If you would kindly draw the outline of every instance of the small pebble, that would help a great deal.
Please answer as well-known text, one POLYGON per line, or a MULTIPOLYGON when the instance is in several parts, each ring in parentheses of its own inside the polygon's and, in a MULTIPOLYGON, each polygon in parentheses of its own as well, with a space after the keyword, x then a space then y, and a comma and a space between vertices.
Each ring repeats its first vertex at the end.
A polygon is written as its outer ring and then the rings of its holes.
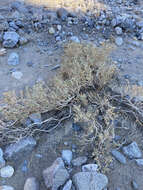
POLYGON ((9 178, 13 176, 14 172, 14 171, 13 167, 8 165, 9 166, 4 167, 0 169, 0 176, 4 178, 9 178))
POLYGON ((97 164, 86 164, 88 165, 83 165, 82 167, 82 171, 85 172, 97 172, 98 166, 97 164))
POLYGON ((72 185, 72 181, 70 180, 68 181, 67 182, 63 188, 63 190, 71 190, 72 185))
POLYGON ((68 150, 63 150, 62 153, 62 159, 69 165, 70 165, 72 158, 72 151, 68 150))
POLYGON ((22 78, 23 74, 23 73, 19 71, 14 71, 16 72, 12 72, 12 77, 18 80, 20 80, 22 78))
POLYGON ((34 177, 30 177, 32 178, 28 178, 25 183, 24 188, 24 190, 39 190, 39 184, 36 178, 34 177))
POLYGON ((139 166, 143 166, 143 159, 137 159, 135 160, 137 165, 139 166))
POLYGON ((72 161, 72 165, 75 166, 80 166, 86 163, 87 161, 87 157, 83 156, 81 157, 79 157, 73 160, 72 161))
POLYGON ((138 184, 134 181, 132 181, 131 184, 134 190, 138 190, 139 188, 138 189, 138 184))
POLYGON ((0 186, 0 190, 13 190, 15 189, 11 186, 3 185, 5 186, 0 186))
POLYGON ((49 34, 55 34, 55 29, 52 27, 50 27, 49 30, 49 34))
POLYGON ((116 159, 117 160, 121 163, 124 164, 126 164, 126 160, 125 156, 118 151, 114 149, 114 150, 111 151, 112 157, 113 155, 116 159))
POLYGON ((9 56, 8 61, 8 65, 10 65, 14 66, 19 64, 19 56, 16 52, 12 52, 9 56))
POLYGON ((121 37, 117 37, 115 40, 115 42, 117 46, 121 46, 123 43, 123 39, 121 37))

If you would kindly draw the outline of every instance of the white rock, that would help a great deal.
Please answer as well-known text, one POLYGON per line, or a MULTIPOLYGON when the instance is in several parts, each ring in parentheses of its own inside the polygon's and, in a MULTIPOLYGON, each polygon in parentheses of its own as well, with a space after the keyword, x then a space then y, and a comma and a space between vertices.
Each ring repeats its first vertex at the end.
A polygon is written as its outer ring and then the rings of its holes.
POLYGON ((49 34, 55 34, 55 29, 52 27, 50 27, 49 30, 49 34))
POLYGON ((62 159, 68 164, 70 164, 72 159, 72 151, 68 150, 63 150, 62 153, 62 159))
POLYGON ((57 30, 60 31, 61 31, 62 27, 61 25, 57 25, 57 30))
POLYGON ((140 166, 142 166, 143 168, 143 159, 137 159, 135 160, 137 165, 140 166))
POLYGON ((5 186, 0 186, 0 190, 14 190, 14 188, 10 186, 4 185, 5 186))
POLYGON ((22 78, 23 74, 23 73, 19 71, 14 71, 16 72, 12 72, 12 77, 18 80, 20 80, 22 78))
POLYGON ((5 165, 5 161, 3 157, 3 151, 0 147, 0 168, 4 167, 5 165))
POLYGON ((14 173, 14 168, 13 167, 8 165, 9 166, 4 167, 0 169, 0 176, 4 178, 8 178, 12 177, 12 176, 14 173))
POLYGON ((24 188, 24 190, 39 190, 39 184, 35 177, 30 177, 32 178, 28 178, 25 183, 24 188))

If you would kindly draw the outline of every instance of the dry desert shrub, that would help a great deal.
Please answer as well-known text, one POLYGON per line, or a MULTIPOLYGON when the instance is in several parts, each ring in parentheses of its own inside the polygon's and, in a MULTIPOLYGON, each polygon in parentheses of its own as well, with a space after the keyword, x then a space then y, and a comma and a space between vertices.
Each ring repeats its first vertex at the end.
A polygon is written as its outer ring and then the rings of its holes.
POLYGON ((63 57, 60 70, 54 78, 49 85, 38 83, 32 88, 26 88, 24 92, 21 92, 18 97, 15 92, 8 92, 4 94, 4 98, 5 106, 2 107, 1 110, 7 120, 19 120, 23 119, 32 113, 37 112, 44 112, 48 111, 52 109, 63 107, 68 104, 71 100, 79 95, 81 89, 92 86, 97 86, 101 89, 111 80, 115 71, 115 66, 107 64, 107 58, 111 50, 111 46, 105 45, 104 47, 98 48, 91 44, 82 44, 70 43, 65 45, 63 57))

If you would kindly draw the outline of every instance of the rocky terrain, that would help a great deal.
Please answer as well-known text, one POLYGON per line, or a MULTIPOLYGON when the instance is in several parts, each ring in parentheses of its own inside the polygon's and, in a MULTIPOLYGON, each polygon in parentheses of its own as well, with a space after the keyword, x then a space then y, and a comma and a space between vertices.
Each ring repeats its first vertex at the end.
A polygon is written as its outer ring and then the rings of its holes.
MULTIPOLYGON (((143 53, 143 2, 140 0, 106 0, 100 1, 106 8, 97 11, 71 11, 69 7, 56 8, 55 10, 50 8, 46 5, 38 4, 34 5, 35 1, 28 1, 0 0, 0 64, 1 68, 0 73, 0 93, 2 102, 3 92, 14 90, 18 91, 26 86, 31 86, 40 81, 48 81, 53 77, 60 67, 63 46, 66 42, 71 41, 78 43, 82 42, 91 43, 98 47, 107 42, 111 43, 115 47, 110 55, 112 60, 118 66, 120 86, 117 90, 122 90, 133 96, 142 100, 143 94, 143 53), (128 90, 126 87, 127 83, 131 86, 128 90)), ((110 150, 113 161, 111 163, 109 171, 103 172, 97 164, 92 158, 90 150, 82 151, 82 147, 78 142, 82 135, 82 132, 70 122, 61 127, 49 134, 45 134, 38 137, 27 137, 15 143, 5 146, 1 145, 0 152, 0 190, 44 190, 48 189, 57 190, 119 190, 143 190, 143 136, 142 131, 138 127, 134 127, 132 123, 124 123, 119 135, 114 137, 117 144, 121 137, 125 140, 123 144, 116 149, 110 150)), ((33 122, 41 122, 41 116, 37 115, 30 118, 33 122)), ((116 128, 120 128, 120 123, 116 123, 116 128)), ((95 1, 95 10, 96 6, 97 1, 95 1)))

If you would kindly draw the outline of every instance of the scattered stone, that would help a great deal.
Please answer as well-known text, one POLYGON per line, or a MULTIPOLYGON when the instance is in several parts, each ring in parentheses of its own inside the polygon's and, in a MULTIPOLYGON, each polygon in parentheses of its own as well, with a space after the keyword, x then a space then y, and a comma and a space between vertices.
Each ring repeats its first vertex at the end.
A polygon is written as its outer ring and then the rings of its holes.
POLYGON ((69 177, 69 175, 67 171, 64 166, 64 162, 63 162, 62 158, 57 158, 53 164, 52 165, 52 166, 43 171, 43 176, 45 183, 45 184, 47 188, 51 188, 52 186, 52 190, 57 190, 60 186, 64 184, 69 177))
POLYGON ((5 161, 3 157, 3 151, 0 147, 0 168, 4 167, 5 165, 5 161))
POLYGON ((55 29, 52 27, 50 27, 49 30, 49 34, 55 34, 55 29))
POLYGON ((138 184, 134 181, 132 181, 131 184, 134 190, 138 190, 139 189, 138 184))
POLYGON ((141 158, 142 154, 136 142, 133 142, 127 146, 123 147, 123 153, 131 159, 137 158, 141 158))
POLYGON ((57 16, 63 20, 61 21, 66 21, 67 17, 68 17, 68 13, 66 9, 62 8, 59 8, 57 11, 57 16))
POLYGON ((68 182, 64 185, 63 190, 71 190, 72 186, 72 181, 70 180, 68 181, 66 181, 68 182))
POLYGON ((24 188, 24 190, 39 190, 39 184, 35 177, 30 177, 32 178, 28 178, 25 183, 24 188))
POLYGON ((118 27, 117 28, 116 26, 115 31, 117 35, 121 35, 122 33, 122 28, 118 27))
POLYGON ((76 174, 73 177, 73 182, 77 190, 102 190, 107 186, 108 182, 108 178, 104 175, 100 173, 94 172, 80 172, 76 174))
POLYGON ((57 30, 60 31, 61 31, 62 27, 61 25, 57 25, 57 30))
POLYGON ((11 31, 12 32, 5 32, 3 37, 4 43, 3 41, 3 46, 8 48, 12 48, 16 46, 19 40, 20 36, 15 32, 11 31))
POLYGON ((126 160, 125 156, 118 151, 114 149, 114 150, 111 151, 112 154, 120 163, 125 164, 126 164, 126 160))
POLYGON ((8 65, 10 65, 15 66, 19 64, 19 56, 16 52, 12 52, 9 56, 8 61, 8 65))
POLYGON ((62 159, 69 165, 70 165, 72 158, 72 151, 68 150, 63 150, 62 153, 62 159))
POLYGON ((10 145, 6 147, 4 154, 5 159, 8 160, 12 160, 13 158, 13 160, 17 159, 18 156, 22 154, 21 153, 31 152, 36 145, 36 143, 35 139, 31 137, 26 137, 28 138, 24 138, 15 143, 10 145))
POLYGON ((86 163, 87 161, 87 157, 85 156, 81 156, 83 157, 79 157, 73 160, 72 161, 72 165, 75 166, 80 166, 86 163))
POLYGON ((24 45, 28 43, 28 39, 24 37, 20 37, 19 42, 20 45, 24 45))
POLYGON ((88 165, 83 165, 82 167, 82 171, 85 172, 97 172, 98 168, 98 165, 96 164, 86 164, 88 165))
POLYGON ((13 176, 14 172, 14 171, 13 167, 8 165, 9 166, 4 167, 0 169, 0 176, 4 178, 9 178, 13 176))
POLYGON ((77 36, 73 36, 69 39, 72 41, 78 43, 80 43, 80 41, 78 37, 77 36))
POLYGON ((19 71, 15 71, 13 72, 12 73, 12 77, 18 80, 20 80, 22 78, 23 74, 23 73, 19 71))
POLYGON ((123 43, 123 39, 121 37, 117 37, 115 40, 115 42, 117 46, 121 46, 123 43))
POLYGON ((143 166, 143 159, 137 159, 135 160, 137 165, 139 166, 143 166))
POLYGON ((11 186, 3 185, 5 186, 0 186, 0 190, 13 190, 15 189, 11 186))
POLYGON ((40 113, 34 113, 30 115, 29 116, 29 117, 33 123, 35 123, 37 125, 41 125, 42 120, 41 115, 40 113))

